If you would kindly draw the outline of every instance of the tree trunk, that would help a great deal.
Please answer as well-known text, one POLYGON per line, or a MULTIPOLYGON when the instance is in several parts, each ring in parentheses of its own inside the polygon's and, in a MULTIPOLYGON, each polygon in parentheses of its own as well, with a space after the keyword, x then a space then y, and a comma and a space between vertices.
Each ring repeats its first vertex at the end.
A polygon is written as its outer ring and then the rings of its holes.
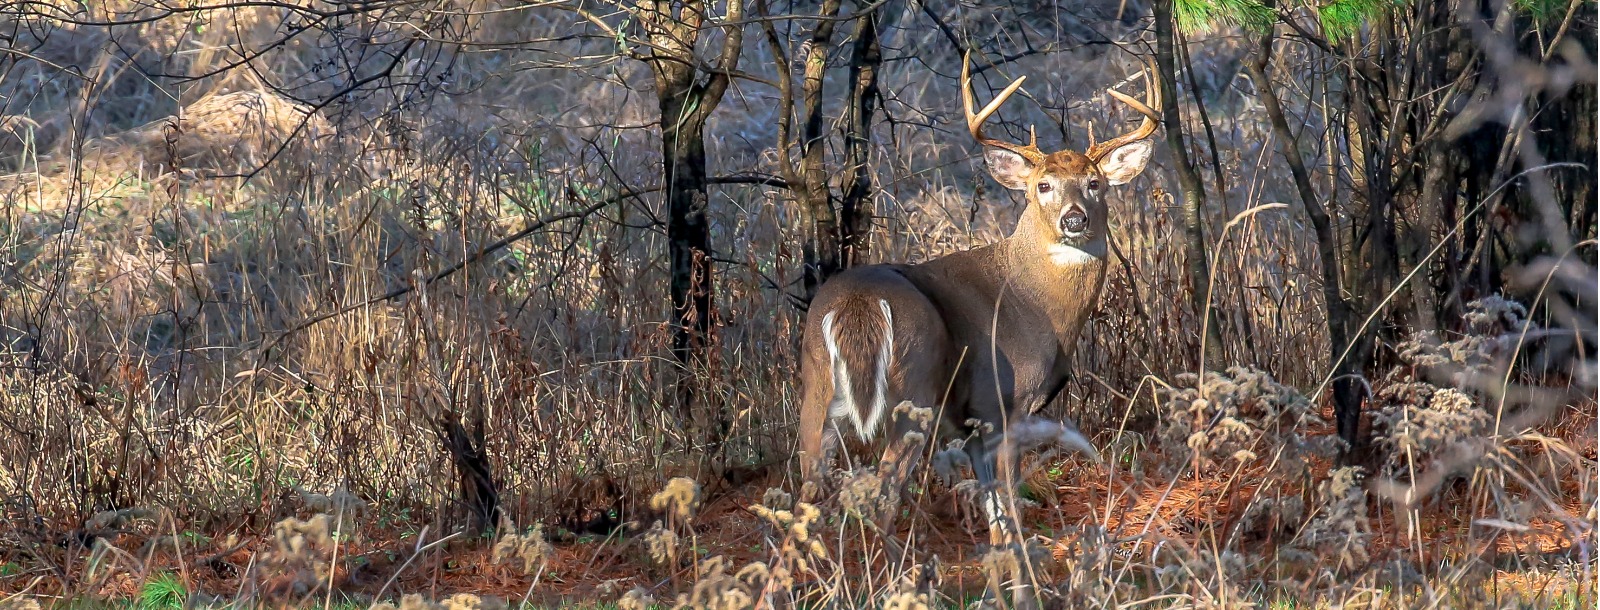
POLYGON ((841 6, 841 0, 823 0, 817 15, 822 18, 815 24, 808 52, 804 58, 802 82, 802 116, 798 188, 792 189, 800 206, 805 232, 803 251, 805 270, 803 281, 806 302, 810 301, 825 280, 843 267, 839 220, 832 203, 825 156, 827 139, 823 102, 827 55, 841 6))
MULTIPOLYGON (((690 427, 692 437, 703 438, 706 432, 695 416, 697 374, 708 370, 712 326, 714 274, 710 235, 704 126, 728 87, 731 71, 737 67, 743 39, 743 0, 728 0, 724 17, 726 34, 717 62, 704 83, 699 81, 703 62, 696 54, 701 29, 714 7, 698 1, 641 0, 638 14, 652 46, 645 60, 654 77, 661 114, 663 181, 667 206, 670 289, 673 334, 672 351, 681 368, 675 385, 681 421, 690 427)), ((720 412, 710 414, 717 425, 714 443, 724 437, 729 423, 720 412)))
POLYGON ((713 282, 709 224, 706 213, 708 201, 703 125, 694 108, 698 100, 691 87, 660 101, 663 120, 663 171, 667 186, 668 236, 670 268, 670 292, 674 318, 673 353, 680 363, 693 364, 703 357, 710 335, 713 282))
POLYGON ((872 175, 870 167, 871 122, 879 101, 878 72, 882 59, 879 37, 878 11, 882 8, 869 11, 859 22, 851 57, 849 78, 852 87, 844 119, 844 160, 846 165, 840 205, 840 266, 846 268, 856 265, 866 248, 872 202, 872 175))
POLYGON ((696 372, 704 369, 706 347, 709 341, 713 280, 709 225, 706 214, 708 201, 701 93, 695 82, 696 71, 690 66, 668 60, 654 61, 662 126, 662 167, 668 218, 669 290, 672 312, 672 352, 680 367, 674 384, 680 419, 697 439, 702 432, 693 407, 696 397, 696 372))
MULTIPOLYGON (((1589 169, 1564 168, 1527 175, 1527 188, 1518 189, 1516 206, 1523 217, 1545 223, 1546 230, 1538 232, 1551 254, 1559 255, 1574 243, 1596 236, 1596 86, 1579 81, 1563 95, 1555 96, 1548 91, 1542 92, 1527 104, 1529 142, 1524 142, 1520 157, 1522 171, 1546 163, 1586 163, 1589 169), (1567 231, 1559 237, 1546 234, 1567 231)), ((1594 3, 1587 2, 1568 10, 1574 11, 1570 28, 1559 42, 1553 36, 1560 20, 1532 24, 1543 31, 1540 36, 1521 36, 1524 55, 1541 58, 1550 71, 1561 69, 1555 59, 1561 55, 1561 47, 1569 46, 1580 50, 1576 56, 1595 58, 1597 50, 1594 3)), ((1595 248, 1578 248, 1574 254, 1588 261, 1595 261, 1595 248)), ((1524 244, 1527 252, 1519 263, 1537 254, 1538 244, 1524 244)))
POLYGON ((1391 320, 1407 318, 1412 301, 1403 298, 1392 304, 1385 299, 1401 278, 1395 218, 1395 179, 1393 158, 1410 127, 1387 119, 1410 101, 1390 99, 1394 96, 1406 97, 1393 91, 1404 78, 1395 74, 1413 69, 1408 61, 1404 67, 1386 68, 1389 63, 1404 62, 1394 41, 1390 40, 1394 28, 1392 14, 1384 14, 1373 23, 1373 43, 1362 46, 1359 40, 1347 40, 1338 45, 1344 70, 1346 103, 1350 119, 1345 124, 1354 159, 1358 160, 1352 173, 1357 174, 1355 197, 1364 204, 1364 209, 1351 212, 1354 234, 1343 272, 1354 314, 1386 307, 1370 326, 1350 328, 1345 359, 1355 368, 1337 377, 1333 385, 1338 434, 1349 443, 1352 451, 1360 449, 1365 442, 1360 430, 1361 402, 1366 393, 1361 373, 1370 379, 1389 363, 1379 361, 1376 349, 1379 336, 1393 336, 1399 327, 1391 320))
MULTIPOLYGON (((1440 329, 1441 304, 1451 275, 1442 261, 1427 259, 1435 245, 1434 232, 1444 234, 1448 229, 1443 220, 1456 204, 1461 163, 1458 143, 1444 137, 1437 137, 1425 141, 1421 151, 1411 153, 1421 156, 1420 166, 1410 172, 1417 195, 1412 200, 1399 232, 1399 260, 1402 272, 1425 267, 1406 288, 1411 316, 1406 322, 1412 331, 1440 329)), ((1436 114, 1435 122, 1445 120, 1461 93, 1451 82, 1469 69, 1473 54, 1463 44, 1471 34, 1461 29, 1446 27, 1454 21, 1450 11, 1450 0, 1430 0, 1416 6, 1416 13, 1424 28, 1439 30, 1439 34, 1426 37, 1419 46, 1416 90, 1436 92, 1417 113, 1414 129, 1421 134, 1431 129, 1425 117, 1436 114)))
POLYGON ((453 411, 448 411, 436 419, 436 431, 450 456, 458 476, 462 503, 466 506, 472 518, 473 533, 478 534, 497 526, 500 513, 497 488, 485 449, 484 421, 480 410, 474 414, 470 433, 460 422, 459 415, 453 411))
POLYGON ((1321 269, 1326 315, 1326 329, 1330 342, 1330 363, 1334 368, 1333 397, 1340 436, 1353 447, 1357 439, 1354 425, 1347 426, 1347 422, 1358 422, 1361 408, 1361 385, 1354 375, 1360 370, 1355 360, 1340 357, 1347 346, 1351 327, 1351 308, 1340 287, 1340 270, 1344 268, 1330 217, 1325 206, 1315 191, 1310 175, 1300 154, 1298 143, 1286 120, 1281 103, 1266 72, 1270 63, 1274 31, 1268 30, 1259 40, 1257 49, 1245 66, 1256 86, 1256 92, 1268 115, 1274 137, 1289 166, 1299 196, 1316 234, 1321 269))
MULTIPOLYGON (((1351 291, 1351 302, 1358 312, 1379 306, 1390 286, 1385 268, 1395 265, 1395 245, 1389 209, 1390 191, 1388 165, 1375 108, 1363 79, 1352 66, 1347 72, 1347 98, 1353 122, 1349 127, 1359 141, 1362 152, 1362 162, 1356 169, 1362 177, 1355 194, 1365 203, 1365 217, 1356 217, 1357 233, 1343 271, 1351 291)), ((1362 445, 1364 440, 1360 432, 1361 401, 1364 393, 1357 375, 1374 368, 1373 358, 1375 328, 1353 328, 1345 340, 1344 361, 1340 366, 1355 367, 1335 379, 1333 389, 1336 406, 1336 426, 1339 436, 1349 444, 1352 451, 1362 445)), ((1347 61, 1360 61, 1346 57, 1347 61)))
POLYGON ((1203 223, 1205 196, 1201 179, 1189 156, 1184 140, 1184 131, 1178 106, 1174 31, 1173 0, 1156 0, 1154 10, 1157 45, 1158 78, 1162 81, 1162 112, 1166 142, 1176 165, 1182 200, 1181 204, 1187 260, 1191 285, 1191 302, 1196 312, 1205 322, 1203 360, 1215 366, 1223 365, 1223 347, 1220 337, 1218 320, 1215 310, 1206 300, 1210 282, 1203 223))

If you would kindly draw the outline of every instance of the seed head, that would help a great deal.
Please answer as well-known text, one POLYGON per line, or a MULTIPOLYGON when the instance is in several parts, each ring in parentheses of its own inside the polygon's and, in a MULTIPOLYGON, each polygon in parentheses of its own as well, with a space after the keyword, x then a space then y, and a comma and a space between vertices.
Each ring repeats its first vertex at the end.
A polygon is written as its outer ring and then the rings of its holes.
POLYGON ((864 471, 849 480, 840 493, 840 501, 847 515, 868 522, 874 522, 887 515, 898 507, 898 490, 886 486, 883 478, 871 471, 864 471))
POLYGON ((734 577, 752 588, 763 586, 770 575, 769 569, 766 563, 757 561, 747 565, 739 570, 734 577))
POLYGON ((425 599, 422 595, 413 593, 403 596, 401 601, 400 610, 437 610, 437 606, 425 599))
POLYGON ((445 599, 437 606, 442 610, 507 610, 508 604, 503 600, 493 597, 482 597, 467 593, 458 593, 445 599))
POLYGON ((643 537, 646 544, 650 558, 658 565, 669 565, 675 561, 679 538, 676 533, 664 527, 661 521, 656 521, 650 530, 645 533, 643 537))
POLYGON ((531 574, 537 569, 545 565, 554 548, 543 537, 543 524, 535 524, 530 531, 522 535, 518 535, 515 526, 507 519, 502 522, 501 534, 492 551, 492 563, 499 564, 515 559, 521 561, 524 574, 531 574))
POLYGON ((648 591, 641 587, 636 586, 618 600, 617 604, 618 610, 646 610, 655 605, 656 600, 648 591))
POLYGON ((687 520, 691 519, 700 502, 699 487, 695 480, 685 477, 678 477, 670 480, 661 492, 654 495, 651 500, 651 506, 654 510, 666 512, 679 519, 687 520))
POLYGON ((910 401, 903 401, 898 404, 894 410, 894 415, 905 417, 916 424, 919 429, 926 430, 933 419, 933 410, 925 407, 918 407, 910 401))
POLYGON ((793 497, 789 494, 781 489, 777 488, 768 488, 763 496, 762 505, 775 510, 787 510, 791 508, 793 504, 793 497))
POLYGON ((40 610, 41 606, 37 599, 26 595, 19 595, 13 598, 0 599, 0 610, 40 610))
POLYGON ((930 603, 929 595, 925 593, 920 593, 913 591, 902 591, 893 594, 886 598, 883 605, 883 610, 928 610, 932 607, 930 603))

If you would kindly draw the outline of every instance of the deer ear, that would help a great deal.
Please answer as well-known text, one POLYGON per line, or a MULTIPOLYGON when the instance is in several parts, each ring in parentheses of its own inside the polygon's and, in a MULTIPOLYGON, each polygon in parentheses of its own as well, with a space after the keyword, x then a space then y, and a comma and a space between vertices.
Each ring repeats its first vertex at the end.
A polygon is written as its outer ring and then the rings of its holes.
POLYGON ((995 147, 985 147, 984 157, 989 170, 992 177, 1004 187, 1014 190, 1022 190, 1026 188, 1028 178, 1033 172, 1033 166, 1022 155, 1007 149, 995 147))
POLYGON ((1151 156, 1153 148, 1153 142, 1148 139, 1135 141, 1119 147, 1106 154, 1099 162, 1099 169, 1108 179, 1112 185, 1121 185, 1130 181, 1142 172, 1151 156))

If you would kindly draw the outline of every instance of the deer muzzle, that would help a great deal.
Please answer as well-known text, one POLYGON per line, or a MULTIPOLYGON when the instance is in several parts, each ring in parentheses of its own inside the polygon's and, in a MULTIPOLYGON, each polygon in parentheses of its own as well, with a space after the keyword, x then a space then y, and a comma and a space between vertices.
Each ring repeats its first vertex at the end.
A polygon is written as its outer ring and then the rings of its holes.
POLYGON ((1089 222, 1087 213, 1080 206, 1069 206, 1059 218, 1059 227, 1064 237, 1071 238, 1081 237, 1088 230, 1089 222))

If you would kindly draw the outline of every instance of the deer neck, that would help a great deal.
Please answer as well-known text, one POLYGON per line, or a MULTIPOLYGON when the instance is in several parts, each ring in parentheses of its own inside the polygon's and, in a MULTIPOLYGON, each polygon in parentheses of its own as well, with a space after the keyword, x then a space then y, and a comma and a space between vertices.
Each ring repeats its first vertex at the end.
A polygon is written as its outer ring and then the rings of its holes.
POLYGON ((1034 210, 1030 209, 1019 222, 1017 228, 999 249, 1011 298, 1018 298, 1029 308, 1048 318, 1059 342, 1067 349, 1074 345, 1088 313, 1096 304, 1104 277, 1107 254, 1106 230, 1102 226, 1096 239, 1080 247, 1065 246, 1057 241, 1043 219, 1035 218, 1034 210))

